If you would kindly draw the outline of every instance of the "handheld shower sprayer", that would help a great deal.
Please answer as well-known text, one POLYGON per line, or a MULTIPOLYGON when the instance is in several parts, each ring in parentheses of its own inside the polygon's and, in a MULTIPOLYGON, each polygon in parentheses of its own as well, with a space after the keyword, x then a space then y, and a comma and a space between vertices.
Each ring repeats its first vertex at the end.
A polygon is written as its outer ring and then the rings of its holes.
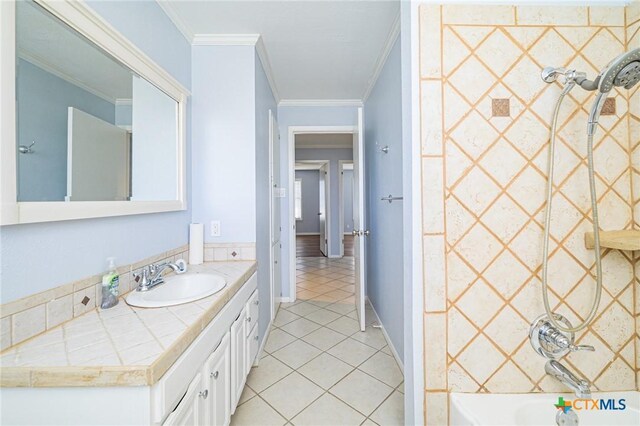
POLYGON ((542 79, 547 83, 552 83, 563 77, 564 88, 556 104, 552 121, 549 156, 544 235, 543 244, 542 285, 543 299, 546 315, 551 324, 559 330, 568 333, 573 333, 585 328, 593 321, 599 305, 602 291, 602 270, 597 201, 593 154, 593 141, 602 109, 609 92, 615 87, 623 87, 628 90, 640 81, 640 48, 621 54, 606 66, 593 81, 587 79, 585 73, 563 68, 545 67, 542 72, 542 79), (587 127, 587 143, 588 173, 594 236, 594 251, 596 271, 596 291, 590 311, 582 323, 574 327, 556 321, 556 316, 551 309, 548 296, 548 264, 554 169, 557 122, 561 105, 564 97, 577 85, 588 91, 598 91, 596 99, 590 112, 587 127))

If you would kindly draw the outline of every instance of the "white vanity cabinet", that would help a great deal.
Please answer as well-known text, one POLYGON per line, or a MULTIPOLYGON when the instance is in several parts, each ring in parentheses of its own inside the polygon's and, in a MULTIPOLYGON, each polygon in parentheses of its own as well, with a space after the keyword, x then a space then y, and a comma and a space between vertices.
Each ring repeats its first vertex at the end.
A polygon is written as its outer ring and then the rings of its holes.
MULTIPOLYGON (((201 335, 174 365, 160 381, 157 386, 165 391, 157 394, 166 395, 165 400, 176 400, 177 404, 162 425, 213 425, 217 426, 228 425, 243 391, 250 368, 257 355, 259 347, 258 322, 259 312, 258 292, 254 275, 235 297, 245 302, 234 304, 235 308, 223 311, 219 316, 228 318, 231 323, 226 330, 210 329, 211 325, 204 330, 201 335), (197 362, 194 354, 197 350, 199 340, 209 341, 216 338, 221 339, 203 363, 184 395, 169 392, 178 386, 178 380, 184 380, 184 375, 188 374, 185 369, 197 362), (243 294, 253 291, 248 297, 243 294), (173 399, 168 398, 172 393, 173 399), (222 332, 226 333, 218 338, 222 332)), ((164 406, 171 406, 168 401, 164 406)), ((211 322, 216 323, 217 318, 211 322)))
POLYGON ((208 424, 206 420, 206 406, 205 406, 207 395, 202 389, 203 382, 201 374, 197 375, 190 384, 187 391, 179 404, 173 412, 169 415, 164 423, 165 426, 199 426, 208 424))

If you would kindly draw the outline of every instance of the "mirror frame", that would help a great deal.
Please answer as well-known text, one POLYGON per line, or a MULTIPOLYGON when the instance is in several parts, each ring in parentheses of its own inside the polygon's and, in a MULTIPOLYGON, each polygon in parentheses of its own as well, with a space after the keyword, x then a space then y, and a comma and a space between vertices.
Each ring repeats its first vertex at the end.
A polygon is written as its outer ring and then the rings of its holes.
POLYGON ((83 2, 78 0, 33 0, 38 4, 129 68, 135 73, 149 81, 177 102, 178 120, 176 200, 162 201, 91 201, 17 202, 16 115, 16 68, 15 27, 16 5, 14 1, 0 1, 0 182, 0 225, 57 221, 186 210, 187 206, 186 181, 186 103, 190 93, 186 88, 83 2))

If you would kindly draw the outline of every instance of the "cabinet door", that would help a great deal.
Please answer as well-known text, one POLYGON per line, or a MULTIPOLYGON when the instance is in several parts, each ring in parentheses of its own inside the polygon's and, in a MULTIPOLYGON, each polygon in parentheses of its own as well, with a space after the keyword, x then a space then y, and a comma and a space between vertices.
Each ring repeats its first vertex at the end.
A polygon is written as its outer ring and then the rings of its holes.
POLYGON ((232 325, 231 330, 231 405, 233 413, 241 395, 245 382, 247 373, 246 364, 247 350, 246 327, 246 309, 245 307, 232 325))
POLYGON ((252 365, 258 353, 259 345, 258 324, 255 324, 248 337, 247 338, 247 356, 246 360, 247 366, 247 372, 250 371, 252 365))
POLYGON ((211 425, 220 426, 229 424, 230 420, 231 403, 230 338, 230 333, 228 332, 206 362, 205 364, 203 376, 209 391, 208 408, 206 424, 211 425))
POLYGON ((168 416, 163 425, 168 426, 199 426, 205 424, 205 410, 206 412, 205 402, 208 396, 208 392, 202 389, 202 375, 198 373, 189 386, 184 396, 172 413, 168 416))
POLYGON ((247 316, 247 337, 251 331, 256 324, 258 324, 259 314, 259 302, 258 298, 259 294, 257 288, 252 294, 247 302, 246 306, 247 316))

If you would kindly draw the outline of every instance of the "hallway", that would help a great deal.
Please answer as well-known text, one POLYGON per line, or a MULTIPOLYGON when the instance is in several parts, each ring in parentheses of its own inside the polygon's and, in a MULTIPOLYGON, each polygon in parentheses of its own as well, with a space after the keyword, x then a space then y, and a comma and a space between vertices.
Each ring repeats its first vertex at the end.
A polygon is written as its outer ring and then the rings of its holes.
POLYGON ((360 332, 356 319, 354 300, 354 267, 353 258, 334 259, 305 257, 297 259, 297 302, 288 304, 282 304, 276 317, 258 367, 252 369, 236 412, 231 420, 231 425, 282 425, 290 423, 296 425, 403 425, 403 376, 381 331, 372 327, 376 320, 370 305, 366 306, 366 332, 360 332))

